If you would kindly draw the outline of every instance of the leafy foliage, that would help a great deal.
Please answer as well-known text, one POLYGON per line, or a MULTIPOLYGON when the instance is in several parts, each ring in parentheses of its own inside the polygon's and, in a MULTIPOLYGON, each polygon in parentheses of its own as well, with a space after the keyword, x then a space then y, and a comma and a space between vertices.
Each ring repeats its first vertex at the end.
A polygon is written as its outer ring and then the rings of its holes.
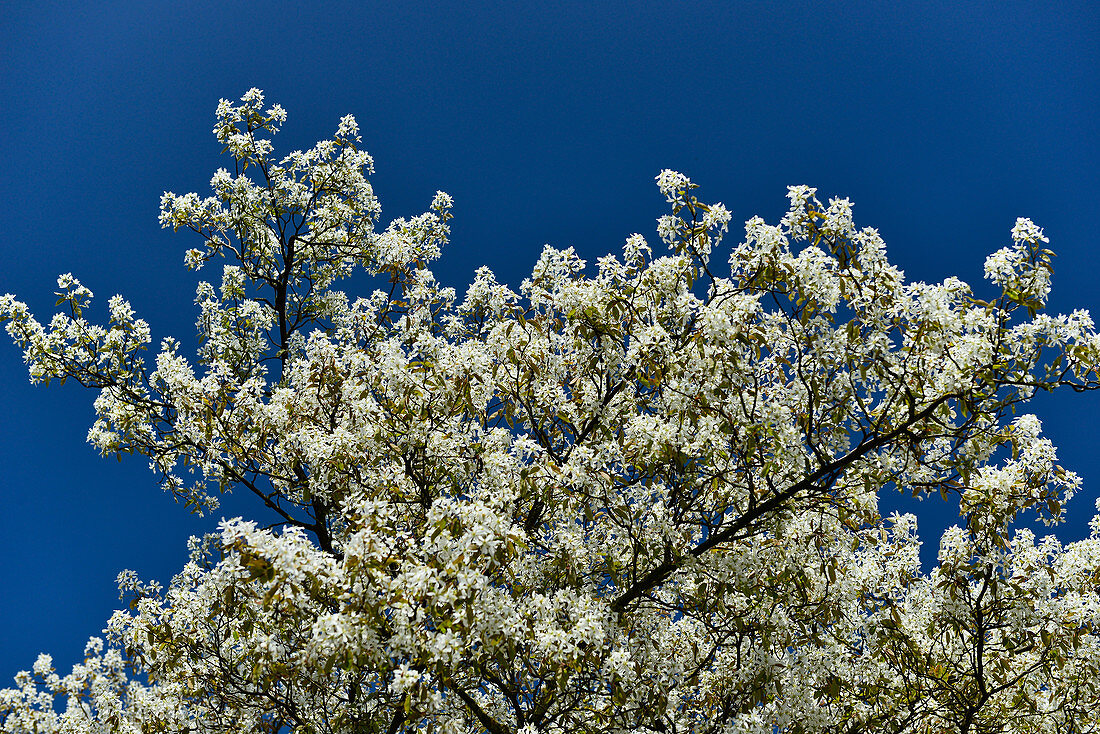
POLYGON ((1097 388, 1100 340, 1087 312, 1047 316, 1052 254, 1039 227, 1019 219, 1010 244, 985 262, 996 295, 981 301, 962 280, 907 284, 875 229, 855 229, 848 200, 818 201, 813 188, 792 187, 789 211, 776 226, 750 218, 742 243, 725 247, 729 210, 697 199, 690 179, 666 170, 656 180, 672 211, 657 221, 667 255, 655 256, 641 234, 591 267, 572 250, 547 247, 517 294, 482 267, 461 301, 427 269, 448 237, 452 199, 440 191, 427 213, 377 229, 381 211, 353 118, 344 117, 334 138, 276 160, 270 139, 287 115, 251 89, 237 105, 221 101, 214 132, 234 162, 212 177, 213 196, 163 194, 160 222, 197 233, 202 243, 185 256, 192 270, 225 260, 220 286, 200 282, 197 361, 169 338, 148 364, 149 327, 116 295, 104 327, 85 319, 92 294, 69 274, 59 279, 60 314, 44 327, 12 295, 0 298, 0 310, 36 381, 74 379, 99 391, 89 441, 105 454, 146 455, 165 489, 202 513, 226 490, 249 492, 282 522, 270 529, 238 517, 191 545, 191 560, 165 590, 123 573, 119 585, 132 598, 66 677, 44 656, 0 696, 0 731, 520 732, 1096 732, 1100 659, 1100 519, 1088 539, 1065 546, 1012 525, 1022 512, 1056 523, 1081 482, 1061 466, 1035 415, 1016 413, 1038 390, 1097 388), (891 490, 960 498, 960 524, 944 533, 937 568, 922 574, 913 515, 879 516, 879 494, 891 490), (386 286, 354 301, 335 286, 358 268, 386 286))

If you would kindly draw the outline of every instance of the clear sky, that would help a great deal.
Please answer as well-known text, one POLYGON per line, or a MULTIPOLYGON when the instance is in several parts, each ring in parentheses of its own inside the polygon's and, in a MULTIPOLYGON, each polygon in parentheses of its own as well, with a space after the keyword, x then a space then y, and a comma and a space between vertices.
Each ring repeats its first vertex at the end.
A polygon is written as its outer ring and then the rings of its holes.
MULTIPOLYGON (((936 281, 955 274, 985 293, 983 257, 1006 243, 1016 216, 1030 217, 1044 228, 1058 254, 1052 310, 1100 309, 1096 267, 1100 146, 1100 11, 1094 2, 784 3, 540 3, 36 2, 8 0, 0 30, 0 292, 14 292, 48 320, 57 274, 71 271, 95 292, 99 303, 121 292, 161 336, 193 337, 195 276, 182 268, 182 252, 196 243, 188 235, 160 231, 155 217, 162 190, 205 192, 213 170, 227 164, 210 132, 216 103, 258 86, 290 113, 276 150, 300 149, 333 132, 340 115, 355 114, 378 171, 374 179, 387 218, 420 213, 440 188, 456 198, 452 243, 435 272, 461 292, 480 263, 516 286, 545 243, 573 247, 590 260, 619 248, 627 235, 640 231, 656 244, 655 221, 665 208, 652 180, 661 168, 681 169, 701 185, 701 198, 726 203, 739 223, 758 213, 773 223, 784 210, 786 185, 804 183, 854 202, 857 226, 876 226, 910 279, 936 281)), ((125 567, 165 583, 184 562, 186 537, 211 529, 219 518, 195 519, 160 492, 142 460, 102 460, 84 441, 94 396, 75 385, 33 389, 11 342, 0 346, 0 685, 46 650, 67 667, 118 604, 113 578, 125 567)), ((1081 537, 1100 490, 1100 394, 1045 397, 1035 407, 1067 466, 1083 474, 1086 486, 1057 534, 1065 540, 1081 537)), ((931 499, 919 506, 926 564, 934 562, 939 533, 957 511, 931 499)), ((255 513, 246 497, 228 499, 220 515, 255 513)))

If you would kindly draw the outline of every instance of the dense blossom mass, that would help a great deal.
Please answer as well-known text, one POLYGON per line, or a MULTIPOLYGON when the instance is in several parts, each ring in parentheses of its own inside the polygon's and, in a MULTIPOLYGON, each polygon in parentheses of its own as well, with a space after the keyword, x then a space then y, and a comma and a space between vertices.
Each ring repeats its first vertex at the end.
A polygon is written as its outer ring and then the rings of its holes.
POLYGON ((199 235, 184 261, 194 271, 222 262, 220 284, 199 283, 197 348, 167 338, 149 359, 150 329, 120 296, 111 297, 103 326, 85 316, 93 294, 70 274, 58 278, 61 312, 44 325, 11 295, 0 298, 0 313, 36 381, 73 380, 99 391, 89 441, 104 454, 146 456, 162 486, 199 513, 214 509, 220 492, 247 492, 280 521, 273 527, 238 517, 190 545, 190 560, 165 589, 124 572, 118 582, 129 600, 67 675, 45 654, 0 694, 0 732, 483 732, 516 734, 598 732, 1096 732, 1100 696, 1100 518, 1088 538, 1066 545, 1013 524, 1019 516, 1058 523, 1079 484, 1024 406, 1037 390, 1097 388, 1100 339, 1087 312, 1047 315, 1052 256, 1041 228, 1021 218, 1007 245, 986 260, 987 301, 955 277, 936 284, 906 282, 874 228, 856 229, 849 200, 818 201, 813 188, 791 187, 789 210, 776 225, 752 217, 739 244, 724 244, 732 214, 696 198, 690 179, 668 170, 656 177, 670 210, 658 220, 659 253, 639 233, 591 265, 571 249, 546 247, 517 293, 480 268, 464 297, 438 283, 428 268, 448 238, 452 200, 440 191, 426 213, 384 227, 353 117, 343 117, 333 138, 277 159, 270 139, 287 116, 252 89, 238 103, 220 102, 214 132, 234 163, 213 175, 213 196, 163 194, 160 223, 199 235), (915 517, 877 511, 882 492, 956 498, 961 518, 940 540, 937 568, 921 572, 915 517), (379 290, 355 300, 335 287, 356 269, 372 276, 379 290))

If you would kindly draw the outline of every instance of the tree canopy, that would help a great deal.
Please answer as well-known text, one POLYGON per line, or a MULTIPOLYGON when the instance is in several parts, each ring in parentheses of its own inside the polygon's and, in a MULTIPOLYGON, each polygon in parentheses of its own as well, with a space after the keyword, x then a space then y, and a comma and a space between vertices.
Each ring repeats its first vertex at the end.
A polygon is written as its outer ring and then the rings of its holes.
POLYGON ((984 298, 957 277, 935 284, 906 282, 874 228, 856 229, 848 199, 818 200, 812 187, 789 188, 789 210, 776 225, 752 217, 739 244, 725 244, 731 215, 722 204, 701 202, 690 179, 667 169, 655 179, 670 208, 658 221, 659 255, 640 233, 592 266, 571 249, 546 248, 517 293, 481 267, 461 300, 430 271, 449 235, 452 200, 438 191, 426 213, 380 227, 381 207, 368 179, 373 165, 350 115, 316 147, 277 158, 271 141, 287 114, 253 88, 237 104, 221 100, 214 132, 233 162, 213 175, 213 196, 163 194, 160 222, 198 235, 184 262, 193 271, 222 262, 221 284, 199 283, 199 341, 192 349, 169 337, 149 359, 150 328, 120 295, 109 299, 105 324, 88 319, 92 293, 70 274, 58 278, 60 312, 44 325, 10 294, 0 298, 0 314, 37 382, 74 380, 98 391, 89 441, 104 454, 146 456, 161 485, 198 513, 214 510, 221 492, 249 492, 277 523, 238 517, 190 543, 190 560, 165 589, 125 571, 118 583, 130 599, 67 675, 45 654, 0 695, 0 731, 7 732, 676 732, 1091 732, 1100 729, 1100 517, 1086 540, 1065 544, 1017 525, 1022 514, 1057 524, 1080 483, 1024 407, 1038 390, 1098 388, 1100 338, 1087 312, 1047 315, 1053 255, 1039 226, 1020 218, 1007 245, 986 259, 984 298), (914 515, 878 513, 884 491, 958 500, 960 523, 944 532, 935 569, 921 571, 914 515), (377 291, 355 299, 337 287, 356 270, 372 275, 377 291))

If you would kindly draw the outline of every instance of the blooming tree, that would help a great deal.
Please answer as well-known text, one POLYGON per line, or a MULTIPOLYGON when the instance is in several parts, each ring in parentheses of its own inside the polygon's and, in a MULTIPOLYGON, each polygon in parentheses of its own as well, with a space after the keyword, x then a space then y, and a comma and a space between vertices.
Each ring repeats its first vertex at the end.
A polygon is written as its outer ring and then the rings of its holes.
POLYGON ((89 441, 105 454, 145 455, 163 487, 200 513, 214 509, 221 491, 247 492, 280 520, 273 528, 237 517, 190 545, 190 560, 166 590, 123 572, 119 585, 130 601, 66 676, 44 655, 0 695, 0 732, 759 732, 1090 732, 1100 730, 1100 518, 1087 539, 1066 545, 1013 526, 1022 512, 1056 524, 1080 483, 1022 407, 1037 390, 1097 388, 1100 339, 1087 313, 1044 314, 1052 267, 1041 228, 1020 219, 1007 246, 986 259, 989 301, 954 277, 937 284, 907 283, 874 229, 855 229, 848 200, 818 201, 813 188, 792 187, 789 211, 775 226, 750 218, 740 244, 724 246, 730 212, 697 199, 690 179, 666 170, 656 180, 671 209, 657 224, 667 254, 655 255, 641 234, 591 267, 571 249, 546 248, 517 294, 482 267, 463 298, 439 285, 428 268, 449 235, 451 198, 438 192, 427 213, 377 229, 380 212, 353 117, 342 118, 334 138, 279 158, 269 141, 287 115, 252 89, 236 104, 220 102, 214 132, 234 162, 212 178, 213 196, 163 194, 160 223, 199 235, 184 261, 192 270, 223 261, 220 285, 200 282, 197 350, 166 338, 148 363, 149 326, 117 295, 102 326, 85 317, 93 294, 69 274, 59 278, 61 312, 45 326, 11 295, 0 298, 0 311, 36 382, 71 379, 98 390, 89 441), (957 498, 961 521, 943 535, 936 569, 922 573, 913 515, 880 516, 877 499, 886 490, 957 498), (383 287, 354 301, 335 286, 359 268, 383 287))

